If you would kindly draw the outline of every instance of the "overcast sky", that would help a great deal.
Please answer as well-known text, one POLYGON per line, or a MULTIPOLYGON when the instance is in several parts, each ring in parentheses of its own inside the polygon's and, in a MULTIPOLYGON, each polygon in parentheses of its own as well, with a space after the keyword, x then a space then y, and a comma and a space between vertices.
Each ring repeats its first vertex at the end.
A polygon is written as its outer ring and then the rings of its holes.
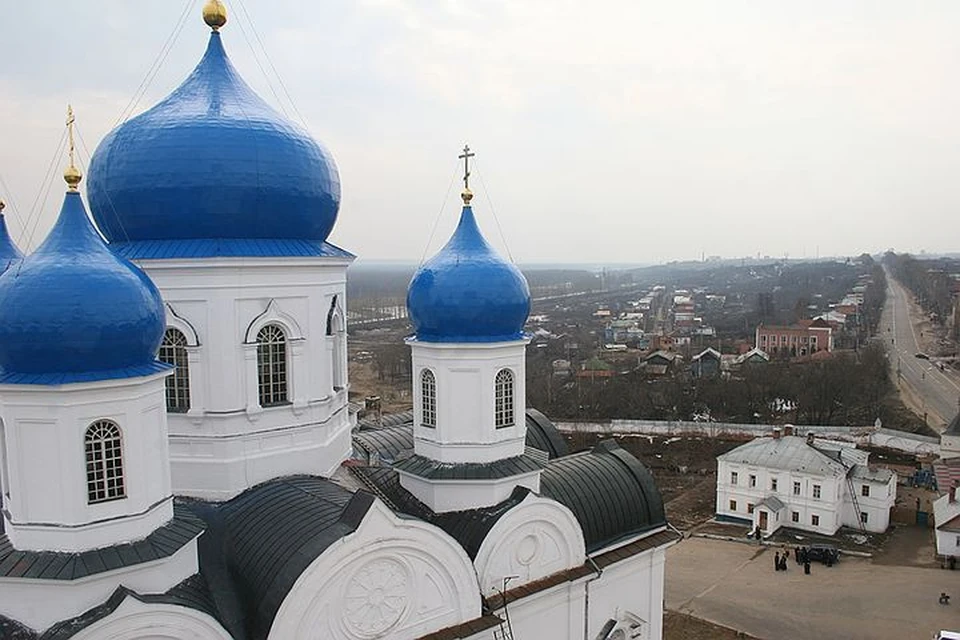
MULTIPOLYGON (((465 141, 477 152, 475 209, 486 235, 503 249, 497 218, 512 256, 518 262, 653 262, 713 255, 825 256, 881 251, 960 251, 956 220, 960 211, 960 2, 887 0, 640 2, 633 0, 247 0, 226 0, 231 19, 223 30, 226 49, 243 76, 272 105, 285 96, 264 57, 253 58, 254 28, 312 134, 331 150, 339 166, 344 191, 340 215, 330 240, 367 259, 419 260, 442 245, 457 222, 459 185, 455 183, 440 212, 465 141)), ((176 26, 186 3, 181 0, 85 0, 80 4, 3 1, 0 16, 0 187, 12 233, 21 245, 36 246, 51 225, 62 198, 62 158, 56 158, 56 180, 44 205, 43 181, 62 133, 66 103, 72 103, 89 153, 116 122, 176 26)), ((208 30, 200 18, 201 0, 195 0, 179 37, 134 113, 150 107, 187 77, 205 50, 208 30)))

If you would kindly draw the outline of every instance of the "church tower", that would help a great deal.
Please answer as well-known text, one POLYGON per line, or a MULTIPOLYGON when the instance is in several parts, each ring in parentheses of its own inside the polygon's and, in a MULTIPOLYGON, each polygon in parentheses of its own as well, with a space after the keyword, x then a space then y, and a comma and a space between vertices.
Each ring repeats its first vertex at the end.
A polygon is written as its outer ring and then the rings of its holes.
POLYGON ((166 385, 173 486, 176 494, 225 501, 260 482, 292 474, 330 475, 351 452, 350 432, 356 418, 349 410, 346 344, 346 270, 355 256, 326 242, 339 213, 340 177, 332 155, 300 126, 281 115, 254 93, 230 62, 222 40, 228 12, 219 0, 209 1, 202 14, 211 31, 205 55, 181 86, 152 108, 117 127, 100 144, 92 157, 88 190, 93 217, 114 251, 140 265, 158 286, 165 302, 165 330, 159 358, 175 367, 166 385))
POLYGON ((159 291, 139 268, 110 251, 90 222, 77 187, 82 177, 73 160, 73 112, 68 115, 70 163, 64 175, 68 188, 58 219, 44 242, 31 254, 0 274, 0 495, 2 499, 3 536, 15 550, 21 569, 0 581, 0 613, 42 629, 65 614, 76 615, 103 601, 121 585, 163 593, 197 571, 196 538, 202 529, 175 515, 169 468, 164 382, 171 368, 155 358, 164 330, 164 310, 159 291), (173 543, 158 553, 154 537, 173 543), (183 537, 171 537, 164 531, 175 530, 183 537))
POLYGON ((460 157, 464 160, 463 205, 459 225, 446 245, 417 271, 408 287, 407 306, 416 333, 406 341, 411 346, 414 378, 414 455, 395 464, 402 485, 437 513, 494 505, 506 499, 518 485, 538 492, 542 461, 525 453, 525 349, 530 339, 522 332, 530 309, 529 287, 519 269, 499 256, 481 235, 471 203, 469 161, 473 155, 467 146, 460 157))

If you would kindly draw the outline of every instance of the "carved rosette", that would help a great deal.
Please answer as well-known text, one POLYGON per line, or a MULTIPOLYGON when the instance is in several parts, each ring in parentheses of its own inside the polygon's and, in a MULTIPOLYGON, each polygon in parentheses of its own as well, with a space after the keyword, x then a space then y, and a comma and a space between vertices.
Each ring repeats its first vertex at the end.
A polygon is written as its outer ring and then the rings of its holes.
POLYGON ((409 569, 402 563, 390 558, 379 558, 368 562, 359 568, 348 581, 344 596, 344 621, 350 632, 359 638, 370 638, 379 637, 400 622, 407 610, 411 600, 411 582, 409 569))

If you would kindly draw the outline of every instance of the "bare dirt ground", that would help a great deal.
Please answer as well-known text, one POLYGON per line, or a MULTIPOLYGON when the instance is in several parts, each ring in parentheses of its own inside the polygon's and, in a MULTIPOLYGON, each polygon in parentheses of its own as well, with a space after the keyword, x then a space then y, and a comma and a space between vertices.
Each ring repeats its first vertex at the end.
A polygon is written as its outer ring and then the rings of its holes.
POLYGON ((664 640, 752 640, 754 636, 749 636, 741 632, 714 624, 687 614, 668 610, 664 610, 664 640))

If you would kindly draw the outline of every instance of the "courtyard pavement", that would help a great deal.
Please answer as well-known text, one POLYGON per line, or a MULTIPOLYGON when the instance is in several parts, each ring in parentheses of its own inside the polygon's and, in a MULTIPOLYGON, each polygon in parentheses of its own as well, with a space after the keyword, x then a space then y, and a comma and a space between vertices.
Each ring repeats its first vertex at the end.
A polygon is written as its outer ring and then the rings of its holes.
POLYGON ((805 575, 801 567, 791 560, 786 573, 774 571, 774 554, 778 548, 692 537, 668 549, 666 572, 666 607, 742 631, 757 638, 801 640, 857 639, 872 640, 931 639, 939 629, 960 630, 960 572, 921 567, 875 564, 872 560, 845 556, 834 568, 814 563, 810 575, 805 575), (952 595, 952 604, 945 606, 937 604, 941 590, 952 595))

